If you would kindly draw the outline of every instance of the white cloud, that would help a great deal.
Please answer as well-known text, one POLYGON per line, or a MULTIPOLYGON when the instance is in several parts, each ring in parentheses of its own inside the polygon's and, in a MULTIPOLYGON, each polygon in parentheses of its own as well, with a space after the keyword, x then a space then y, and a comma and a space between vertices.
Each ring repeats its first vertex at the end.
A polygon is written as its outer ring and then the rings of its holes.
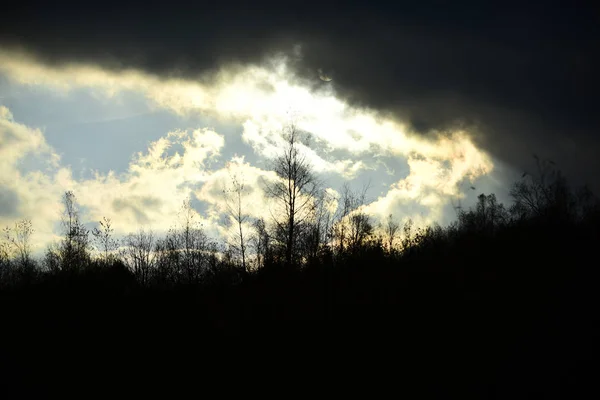
POLYGON ((0 205, 0 226, 12 226, 19 218, 30 218, 35 221, 33 241, 45 243, 54 238, 53 226, 59 215, 60 206, 59 201, 61 190, 61 185, 69 174, 68 170, 58 167, 59 157, 47 143, 42 132, 38 129, 34 129, 14 121, 12 114, 9 109, 0 105, 0 188, 3 192, 12 194, 7 201, 0 205), (23 171, 19 166, 25 159, 35 159, 45 166, 44 170, 23 171))
MULTIPOLYGON (((0 52, 0 71, 20 84, 43 85, 64 92, 74 88, 87 87, 109 96, 122 91, 135 91, 143 94, 158 107, 165 108, 179 114, 195 113, 211 115, 243 126, 242 140, 251 145, 257 153, 267 158, 274 158, 283 144, 281 135, 282 127, 291 122, 312 134, 314 146, 304 149, 307 157, 317 173, 332 172, 350 180, 372 165, 369 161, 373 156, 405 159, 410 170, 407 175, 391 185, 387 193, 368 205, 367 209, 376 216, 384 217, 390 213, 408 215, 426 222, 438 220, 448 198, 463 196, 457 184, 491 173, 493 166, 490 157, 475 146, 467 132, 459 131, 424 137, 409 131, 403 123, 380 115, 375 111, 351 106, 336 96, 335 85, 323 85, 316 89, 305 87, 287 68, 285 57, 274 58, 270 64, 228 67, 211 76, 203 76, 196 79, 160 78, 136 70, 110 71, 91 65, 72 64, 59 66, 45 66, 28 55, 0 52), (333 149, 347 155, 342 159, 335 159, 328 156, 333 149)), ((76 181, 64 170, 47 179, 61 187, 74 187, 94 219, 106 214, 123 221, 123 229, 144 220, 155 221, 158 227, 163 228, 183 197, 194 192, 201 200, 218 205, 218 183, 226 181, 226 170, 210 171, 210 160, 218 154, 224 145, 223 137, 212 131, 199 130, 191 132, 173 132, 153 143, 145 153, 136 155, 127 173, 118 177, 114 174, 98 175, 93 179, 76 181), (183 152, 168 156, 166 151, 174 144, 183 146, 183 152), (194 186, 204 182, 201 190, 194 186)), ((242 162, 244 174, 252 185, 258 185, 258 179, 268 177, 270 173, 242 162)), ((40 131, 19 145, 27 147, 44 144, 40 131)), ((249 202, 253 206, 265 204, 257 191, 249 202)), ((208 219, 214 222, 219 216, 215 206, 209 210, 208 219)), ((248 210, 253 215, 260 215, 264 208, 248 210)))
POLYGON ((197 198, 209 204, 212 213, 227 214, 228 211, 224 192, 233 190, 233 178, 244 185, 242 193, 243 212, 253 218, 264 218, 268 220, 271 217, 270 212, 270 201, 263 189, 264 185, 277 179, 274 172, 261 169, 253 166, 246 162, 243 157, 233 157, 231 161, 224 167, 214 171, 210 175, 206 180, 202 187, 195 191, 197 198))
POLYGON ((423 224, 429 224, 441 220, 443 208, 450 198, 459 198, 464 197, 459 185, 463 180, 472 180, 491 171, 492 165, 490 159, 475 148, 473 144, 465 140, 447 138, 440 140, 439 145, 444 147, 443 151, 431 151, 428 158, 416 152, 410 155, 407 160, 410 172, 407 177, 393 184, 385 195, 368 205, 367 211, 381 219, 390 214, 400 215, 405 218, 409 217, 423 224), (414 214, 414 207, 425 210, 414 214))
POLYGON ((142 226, 165 232, 170 226, 184 199, 190 196, 196 186, 206 181, 211 174, 207 167, 207 163, 219 154, 224 145, 224 137, 209 129, 198 129, 191 131, 174 131, 150 144, 147 152, 137 154, 131 162, 127 172, 118 176, 113 173, 104 175, 98 174, 92 179, 74 182, 79 201, 89 209, 89 217, 97 221, 104 216, 111 218, 115 224, 115 228, 123 232, 127 232, 142 226), (183 151, 168 155, 166 150, 175 145, 182 145, 183 151))
POLYGON ((96 173, 92 179, 74 179, 70 169, 58 166, 59 158, 51 147, 47 144, 41 131, 15 122, 9 110, 0 106, 0 189, 11 196, 4 196, 7 201, 0 203, 0 226, 11 225, 20 218, 31 218, 36 231, 34 242, 42 248, 58 237, 55 224, 59 220, 62 207, 60 198, 66 190, 73 190, 84 212, 83 221, 97 221, 105 216, 112 219, 117 234, 132 232, 142 226, 164 232, 171 226, 183 200, 192 194, 195 187, 209 178, 211 174, 206 164, 219 153, 224 145, 224 137, 208 129, 172 132, 149 145, 148 151, 138 153, 132 160, 127 172, 117 175, 113 172, 106 174, 96 173), (43 161, 47 164, 47 169, 22 172, 18 163, 29 155, 43 161), (183 151, 168 156, 167 149, 176 144, 182 145, 183 151), (15 202, 14 208, 8 201, 15 202))

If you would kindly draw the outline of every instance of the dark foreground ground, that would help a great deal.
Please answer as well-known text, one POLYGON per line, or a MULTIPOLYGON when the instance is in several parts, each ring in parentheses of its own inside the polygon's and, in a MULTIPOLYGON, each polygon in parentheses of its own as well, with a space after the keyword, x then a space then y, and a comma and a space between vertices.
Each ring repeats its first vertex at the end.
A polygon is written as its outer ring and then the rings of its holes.
POLYGON ((54 279, 1 294, 0 350, 2 399, 7 395, 23 397, 71 394, 83 398, 104 394, 112 396, 272 396, 282 397, 319 396, 524 399, 594 398, 597 393, 600 291, 596 238, 583 231, 566 238, 541 229, 487 240, 470 238, 448 250, 433 251, 394 262, 376 253, 358 255, 341 266, 321 265, 299 272, 265 271, 248 277, 238 285, 213 285, 202 288, 181 287, 170 291, 143 290, 132 284, 100 284, 98 278, 54 279))

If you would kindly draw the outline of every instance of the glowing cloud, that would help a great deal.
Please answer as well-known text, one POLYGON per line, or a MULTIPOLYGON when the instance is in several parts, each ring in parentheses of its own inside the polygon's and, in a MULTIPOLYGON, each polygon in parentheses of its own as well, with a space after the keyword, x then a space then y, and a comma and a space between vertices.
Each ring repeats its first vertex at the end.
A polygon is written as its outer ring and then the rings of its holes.
MULTIPOLYGON (((420 217, 425 223, 437 220, 449 198, 463 196, 457 186, 464 180, 473 180, 492 171, 493 165, 488 155, 475 147, 467 131, 447 132, 425 136, 409 131, 403 123, 380 115, 372 110, 353 107, 336 96, 334 82, 314 89, 304 86, 288 67, 286 57, 275 57, 263 66, 228 66, 212 76, 201 76, 196 80, 158 77, 134 70, 111 71, 92 65, 73 64, 58 66, 44 65, 29 55, 0 52, 0 72, 19 84, 42 85, 63 92, 76 88, 87 87, 107 97, 126 90, 142 93, 156 106, 180 114, 210 115, 243 127, 242 139, 260 155, 267 158, 275 158, 283 144, 281 135, 282 127, 291 122, 311 134, 312 145, 303 150, 317 173, 335 173, 349 180, 372 166, 369 160, 375 156, 405 159, 410 169, 407 176, 397 178, 386 193, 367 206, 369 212, 382 217, 390 213, 420 217), (331 155, 334 150, 347 155, 346 159, 335 159, 331 155)), ((60 171, 50 178, 39 171, 28 178, 48 185, 57 184, 62 188, 73 187, 94 220, 106 215, 113 218, 123 232, 151 221, 160 229, 166 229, 167 220, 180 204, 182 198, 194 192, 200 200, 213 205, 207 217, 214 223, 219 217, 217 188, 226 178, 225 170, 210 171, 209 161, 218 155, 224 146, 224 137, 213 131, 201 130, 172 132, 151 144, 146 152, 136 154, 125 174, 96 175, 94 179, 75 181, 67 170, 60 171), (167 155, 169 147, 175 144, 183 146, 183 152, 167 155)), ((15 155, 46 146, 41 132, 20 126, 12 121, 6 109, 0 109, 1 123, 12 128, 0 139, 6 142, 15 134, 18 140, 10 146, 11 150, 0 159, 4 182, 11 179, 4 171, 16 162, 15 155), (24 136, 19 133, 24 130, 28 133, 24 136)), ((272 174, 237 159, 253 186, 259 177, 266 177, 272 174)), ((262 195, 255 191, 249 204, 261 204, 262 195)), ((260 216, 259 210, 249 209, 250 214, 260 216)), ((54 163, 58 159, 51 154, 54 163)))

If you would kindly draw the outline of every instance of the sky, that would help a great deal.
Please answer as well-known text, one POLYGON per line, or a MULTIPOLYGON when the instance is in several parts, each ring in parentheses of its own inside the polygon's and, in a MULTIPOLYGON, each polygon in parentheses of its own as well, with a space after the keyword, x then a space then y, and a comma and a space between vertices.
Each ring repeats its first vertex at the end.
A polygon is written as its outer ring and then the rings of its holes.
POLYGON ((594 104, 598 86, 598 13, 574 2, 536 7, 435 2, 396 5, 369 3, 274 4, 225 2, 217 5, 178 6, 175 2, 146 2, 144 6, 108 1, 91 11, 86 4, 18 2, 3 10, 0 22, 0 226, 10 225, 22 218, 31 218, 35 229, 35 244, 42 248, 60 237, 61 194, 73 189, 81 208, 82 218, 91 227, 103 217, 110 217, 119 235, 145 227, 163 233, 174 224, 183 201, 189 197, 206 231, 216 238, 229 236, 230 226, 222 196, 233 176, 242 177, 248 189, 245 202, 249 216, 269 218, 270 204, 260 187, 273 178, 272 163, 283 147, 282 128, 292 122, 308 134, 303 149, 324 189, 335 196, 346 183, 356 190, 368 185, 366 210, 377 220, 392 214, 400 220, 412 219, 420 224, 449 223, 456 215, 453 204, 472 205, 479 193, 494 193, 507 204, 510 183, 534 167, 533 154, 551 160, 576 184, 587 183, 598 192, 600 137, 594 104))

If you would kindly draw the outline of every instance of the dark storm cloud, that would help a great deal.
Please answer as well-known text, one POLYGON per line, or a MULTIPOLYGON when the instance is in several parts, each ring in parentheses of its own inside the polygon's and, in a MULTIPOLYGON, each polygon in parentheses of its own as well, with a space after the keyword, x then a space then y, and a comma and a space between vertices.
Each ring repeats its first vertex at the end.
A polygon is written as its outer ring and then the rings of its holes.
POLYGON ((317 68, 322 68, 333 76, 337 91, 352 102, 389 112, 408 121, 421 132, 458 126, 478 127, 478 142, 495 156, 521 170, 529 166, 534 152, 553 159, 570 175, 593 181, 600 164, 595 156, 600 149, 599 126, 594 106, 598 85, 598 13, 570 2, 562 6, 528 6, 506 9, 451 3, 446 5, 418 2, 420 6, 386 7, 372 3, 348 5, 341 3, 324 5, 279 3, 269 5, 249 2, 243 7, 227 1, 220 7, 200 5, 193 8, 176 8, 169 2, 130 6, 120 2, 113 7, 103 1, 90 10, 88 3, 82 6, 30 5, 20 2, 17 10, 5 12, 0 30, 4 45, 20 46, 53 63, 68 60, 92 61, 116 68, 133 65, 155 74, 180 74, 194 76, 228 62, 260 62, 264 56, 276 51, 290 51, 295 43, 302 43, 303 59, 295 65, 299 73, 319 84, 317 68))

